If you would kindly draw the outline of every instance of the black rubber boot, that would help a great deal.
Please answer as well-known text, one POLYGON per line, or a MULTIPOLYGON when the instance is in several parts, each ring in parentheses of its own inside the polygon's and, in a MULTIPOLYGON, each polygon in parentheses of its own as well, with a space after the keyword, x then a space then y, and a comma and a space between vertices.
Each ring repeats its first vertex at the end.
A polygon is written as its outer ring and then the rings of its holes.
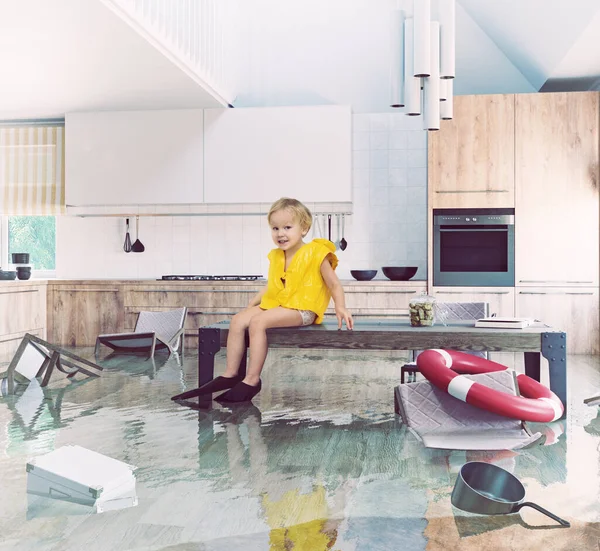
POLYGON ((249 385, 243 382, 240 382, 230 390, 221 395, 214 400, 225 403, 242 402, 251 401, 254 396, 260 392, 263 383, 259 381, 258 385, 254 386, 249 385))
POLYGON ((202 395, 210 394, 233 388, 244 378, 238 376, 230 378, 219 376, 214 379, 195 389, 172 397, 171 399, 175 401, 188 399, 202 395))

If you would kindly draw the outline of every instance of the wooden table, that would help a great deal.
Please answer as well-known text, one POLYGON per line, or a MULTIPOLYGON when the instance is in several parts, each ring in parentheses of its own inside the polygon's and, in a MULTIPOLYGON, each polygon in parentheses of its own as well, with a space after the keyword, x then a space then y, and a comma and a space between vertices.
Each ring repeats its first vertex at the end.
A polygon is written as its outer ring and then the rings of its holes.
MULTIPOLYGON (((353 331, 337 330, 337 323, 327 321, 322 324, 302 327, 271 329, 267 331, 269 347, 341 349, 358 350, 421 350, 429 348, 523 352, 525 361, 525 370, 527 375, 539 381, 541 355, 548 360, 550 387, 567 408, 566 366, 566 334, 542 324, 518 330, 478 328, 473 327, 473 322, 454 322, 446 326, 438 325, 431 327, 412 327, 407 319, 390 321, 357 321, 353 331)), ((221 322, 199 329, 198 387, 214 378, 214 355, 226 344, 230 322, 221 322)), ((183 400, 195 397, 194 389, 172 398, 183 400)), ((240 366, 240 373, 245 374, 247 355, 245 353, 240 366)))

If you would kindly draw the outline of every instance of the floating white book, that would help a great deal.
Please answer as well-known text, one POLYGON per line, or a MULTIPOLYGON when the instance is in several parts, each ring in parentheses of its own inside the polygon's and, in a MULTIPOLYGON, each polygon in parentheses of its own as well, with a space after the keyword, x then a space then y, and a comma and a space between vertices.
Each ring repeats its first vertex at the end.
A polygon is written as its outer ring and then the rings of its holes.
POLYGON ((516 318, 494 317, 490 317, 488 318, 483 318, 476 320, 475 327, 480 328, 497 328, 520 329, 525 328, 533 324, 534 320, 530 318, 516 318))

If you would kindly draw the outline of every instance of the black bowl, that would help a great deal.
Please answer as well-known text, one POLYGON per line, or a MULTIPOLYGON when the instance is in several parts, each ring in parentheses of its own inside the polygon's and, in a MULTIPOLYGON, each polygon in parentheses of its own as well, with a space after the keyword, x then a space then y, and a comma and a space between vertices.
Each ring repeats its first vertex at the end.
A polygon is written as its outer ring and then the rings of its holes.
POLYGON ((356 280, 361 281, 365 281, 372 280, 375 276, 377 274, 377 270, 351 270, 350 273, 356 280))
POLYGON ((30 257, 29 253, 12 253, 12 260, 13 264, 28 264, 29 262, 30 257))
POLYGON ((405 281, 410 279, 417 273, 418 267, 382 267, 382 271, 387 278, 394 281, 405 281))
POLYGON ((31 268, 29 267, 17 267, 16 272, 17 278, 20 280, 26 280, 30 279, 31 275, 31 268))
POLYGON ((0 280, 15 280, 17 275, 16 271, 4 271, 0 270, 0 280))

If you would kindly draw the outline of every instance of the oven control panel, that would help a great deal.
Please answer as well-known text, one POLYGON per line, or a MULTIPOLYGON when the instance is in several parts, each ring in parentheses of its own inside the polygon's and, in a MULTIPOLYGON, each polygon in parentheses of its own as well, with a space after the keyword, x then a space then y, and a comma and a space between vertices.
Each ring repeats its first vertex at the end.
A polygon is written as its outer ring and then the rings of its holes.
POLYGON ((456 215, 434 214, 434 226, 451 225, 514 225, 514 215, 510 214, 491 214, 456 215))

